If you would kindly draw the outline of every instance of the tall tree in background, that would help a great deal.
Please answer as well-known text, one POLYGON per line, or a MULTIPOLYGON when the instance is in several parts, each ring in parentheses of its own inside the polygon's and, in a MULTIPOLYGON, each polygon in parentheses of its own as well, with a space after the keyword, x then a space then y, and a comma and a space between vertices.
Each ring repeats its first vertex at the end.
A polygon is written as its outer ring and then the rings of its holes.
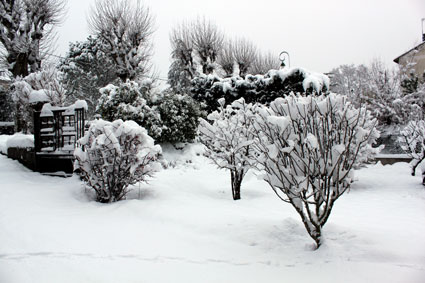
POLYGON ((352 64, 350 65, 342 65, 338 67, 331 70, 332 77, 330 88, 331 91, 339 94, 346 95, 351 102, 357 107, 358 107, 366 101, 366 97, 368 90, 370 86, 369 81, 369 69, 364 65, 360 65, 356 66, 352 64))
POLYGON ((30 73, 38 71, 41 67, 42 55, 40 51, 51 46, 52 38, 55 35, 53 31, 54 26, 61 22, 64 13, 66 0, 0 0, 0 45, 5 51, 2 58, 5 64, 14 77, 20 76, 25 77, 30 73))
POLYGON ((115 71, 115 67, 110 59, 102 50, 102 42, 96 37, 89 36, 86 41, 70 43, 69 50, 65 58, 60 63, 60 69, 63 73, 63 83, 65 84, 68 94, 68 100, 74 101, 78 99, 86 100, 88 104, 88 109, 87 113, 90 118, 94 114, 97 102, 101 95, 99 89, 113 82, 118 78, 115 71))
POLYGON ((243 78, 247 75, 249 70, 257 56, 257 49, 254 44, 250 41, 244 38, 239 38, 241 39, 237 39, 234 43, 233 50, 234 57, 239 69, 239 76, 243 77, 243 78))
POLYGON ((151 14, 150 9, 142 5, 138 0, 133 6, 132 1, 126 0, 97 0, 88 20, 90 28, 95 35, 101 39, 103 43, 102 47, 104 52, 111 60, 115 66, 117 76, 124 82, 128 79, 133 80, 141 75, 145 75, 151 70, 150 59, 152 55, 151 44, 151 39, 154 29, 154 19, 151 14))
POLYGON ((215 24, 203 17, 204 18, 199 18, 191 24, 190 29, 191 38, 193 43, 193 47, 196 54, 198 56, 199 62, 202 68, 202 73, 206 74, 210 74, 214 71, 215 67, 214 66, 223 46, 224 39, 224 35, 218 28, 215 24))
POLYGON ((221 51, 217 60, 218 65, 220 66, 224 77, 229 77, 233 76, 234 71, 235 67, 235 59, 233 51, 233 42, 230 40, 226 40, 223 45, 223 47, 221 51))
POLYGON ((194 77, 196 73, 196 67, 194 59, 192 38, 187 24, 184 23, 177 26, 170 32, 170 41, 172 48, 172 54, 171 52, 172 62, 168 74, 168 82, 174 92, 180 94, 187 93, 191 85, 191 81, 194 77))
POLYGON ((255 75, 259 74, 264 75, 270 70, 278 70, 280 67, 280 62, 278 56, 270 52, 264 54, 259 52, 258 52, 255 59, 254 60, 251 65, 249 71, 251 74, 255 75))

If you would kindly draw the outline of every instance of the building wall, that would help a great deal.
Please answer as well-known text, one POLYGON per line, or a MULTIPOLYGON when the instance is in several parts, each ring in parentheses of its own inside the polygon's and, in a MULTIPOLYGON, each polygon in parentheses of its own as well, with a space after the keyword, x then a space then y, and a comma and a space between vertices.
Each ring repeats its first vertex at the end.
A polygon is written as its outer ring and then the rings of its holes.
POLYGON ((416 74, 419 78, 422 78, 424 74, 425 68, 425 44, 420 45, 417 50, 413 50, 408 53, 399 59, 399 64, 404 67, 405 67, 407 63, 412 62, 416 62, 415 66, 414 66, 416 74))

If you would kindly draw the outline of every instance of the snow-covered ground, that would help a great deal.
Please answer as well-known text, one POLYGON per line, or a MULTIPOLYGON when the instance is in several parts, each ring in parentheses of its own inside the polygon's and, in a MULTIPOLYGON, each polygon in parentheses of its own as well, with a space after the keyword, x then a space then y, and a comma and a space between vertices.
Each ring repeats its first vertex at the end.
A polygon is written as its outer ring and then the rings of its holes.
POLYGON ((324 231, 325 243, 318 251, 312 251, 313 244, 294 209, 288 204, 281 202, 264 182, 259 181, 251 172, 243 183, 241 201, 232 201, 229 172, 218 170, 200 155, 201 148, 196 146, 189 150, 177 152, 168 147, 163 150, 169 166, 148 183, 136 186, 127 200, 112 204, 100 204, 92 201, 77 177, 65 178, 44 176, 30 171, 17 162, 0 155, 0 282, 186 282, 404 282, 425 282, 425 190, 419 177, 412 177, 406 162, 389 166, 375 165, 357 171, 358 180, 349 192, 338 200, 324 231))

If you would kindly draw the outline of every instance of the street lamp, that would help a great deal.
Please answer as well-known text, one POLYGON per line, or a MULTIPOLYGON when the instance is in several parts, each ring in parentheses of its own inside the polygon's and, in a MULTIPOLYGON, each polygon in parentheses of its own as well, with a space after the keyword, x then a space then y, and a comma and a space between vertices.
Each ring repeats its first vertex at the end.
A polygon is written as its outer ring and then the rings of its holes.
POLYGON ((288 67, 290 67, 290 57, 288 52, 284 51, 282 51, 279 56, 279 60, 281 61, 281 68, 283 68, 286 66, 285 62, 287 56, 288 59, 288 67))
POLYGON ((425 42, 425 37, 424 28, 424 24, 425 18, 423 18, 421 19, 422 33, 422 41, 425 42))

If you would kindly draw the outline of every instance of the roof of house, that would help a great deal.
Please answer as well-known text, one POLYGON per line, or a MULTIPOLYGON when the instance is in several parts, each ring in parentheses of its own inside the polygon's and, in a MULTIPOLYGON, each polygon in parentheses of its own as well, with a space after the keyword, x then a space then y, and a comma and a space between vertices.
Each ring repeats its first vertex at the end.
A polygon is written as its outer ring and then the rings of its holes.
POLYGON ((420 47, 424 45, 425 45, 425 41, 423 42, 409 50, 404 53, 393 60, 394 62, 398 64, 400 59, 401 58, 409 53, 414 50, 418 50, 419 48, 420 47))

